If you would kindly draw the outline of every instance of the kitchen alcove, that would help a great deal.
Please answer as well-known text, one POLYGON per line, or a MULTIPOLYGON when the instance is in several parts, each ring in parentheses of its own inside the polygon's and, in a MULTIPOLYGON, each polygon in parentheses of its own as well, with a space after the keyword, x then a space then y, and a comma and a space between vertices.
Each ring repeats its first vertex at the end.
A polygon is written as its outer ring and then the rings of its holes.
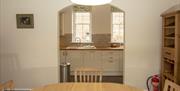
MULTIPOLYGON (((59 29, 60 33, 59 38, 59 49, 60 59, 59 64, 66 62, 69 62, 71 65, 71 74, 70 81, 74 81, 73 77, 74 73, 74 69, 81 67, 91 67, 101 69, 103 72, 103 82, 108 82, 123 83, 123 79, 124 69, 124 45, 124 11, 111 5, 107 4, 108 5, 94 6, 87 6, 71 5, 59 11, 59 29), (73 29, 77 29, 78 28, 73 26, 74 22, 79 22, 73 20, 74 18, 73 12, 77 12, 78 11, 85 12, 90 11, 90 25, 88 35, 92 35, 88 38, 86 36, 81 38, 82 35, 83 37, 83 31, 78 31, 82 34, 80 37, 76 38, 73 42, 73 37, 76 33, 73 32, 73 29), (120 29, 120 32, 115 32, 120 35, 113 42, 112 39, 112 30, 114 29, 120 29), (120 17, 117 17, 115 23, 113 23, 113 16, 112 12, 115 13, 119 13, 120 17), (85 38, 86 39, 88 39, 91 38, 90 42, 86 42, 85 38), (120 38, 120 42, 118 41, 120 38)), ((113 15, 118 16, 118 14, 113 15)), ((84 20, 84 22, 88 22, 86 21, 84 20)), ((86 29, 88 28, 84 28, 82 29, 86 29)), ((83 15, 78 15, 81 16, 83 15)), ((82 16, 85 17, 87 16, 82 16)), ((81 26, 84 27, 86 26, 81 26)), ((86 31, 88 30, 83 30, 86 31)))

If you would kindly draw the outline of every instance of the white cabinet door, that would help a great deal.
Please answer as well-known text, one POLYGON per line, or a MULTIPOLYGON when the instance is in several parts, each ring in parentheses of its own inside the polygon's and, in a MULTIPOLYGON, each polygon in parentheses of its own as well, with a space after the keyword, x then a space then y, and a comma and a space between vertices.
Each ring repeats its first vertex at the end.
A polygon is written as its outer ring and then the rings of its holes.
POLYGON ((121 69, 122 65, 121 67, 121 62, 119 62, 123 60, 120 60, 120 56, 122 55, 121 51, 104 51, 103 54, 102 58, 103 57, 102 59, 104 60, 102 60, 103 68, 104 71, 121 71, 122 67, 121 69))
POLYGON ((90 67, 95 68, 102 69, 102 53, 103 53, 102 51, 88 50, 87 51, 81 50, 83 51, 79 50, 64 50, 60 52, 60 63, 64 63, 65 61, 71 63, 71 69, 73 72, 75 68, 84 67, 90 67))
POLYGON ((101 50, 103 51, 91 50, 64 50, 66 51, 61 51, 60 54, 60 59, 61 63, 66 61, 71 63, 71 71, 75 71, 73 70, 80 67, 90 67, 95 68, 102 69, 104 74, 111 75, 113 75, 122 74, 123 70, 123 51, 112 51, 114 50, 109 51, 101 50), (65 56, 66 54, 66 58, 65 56))
POLYGON ((124 51, 119 51, 119 59, 120 63, 119 67, 121 72, 123 72, 124 60, 123 62, 124 58, 124 51))
POLYGON ((94 53, 94 57, 93 61, 95 66, 93 67, 100 69, 102 69, 102 51, 97 51, 94 53))
POLYGON ((75 73, 73 72, 76 68, 83 67, 83 62, 84 64, 83 59, 83 55, 82 51, 74 50, 61 50, 60 53, 60 63, 69 62, 71 64, 70 68, 71 66, 70 71, 71 69, 71 75, 72 75, 75 73))
POLYGON ((102 52, 100 51, 91 50, 84 52, 84 67, 88 67, 102 69, 102 62, 101 64, 102 58, 102 54, 101 56, 102 52))
POLYGON ((75 71, 73 70, 80 67, 83 67, 83 58, 82 54, 84 54, 80 51, 75 50, 77 51, 75 51, 71 50, 73 51, 68 51, 67 55, 67 59, 70 64, 71 62, 71 71, 75 71))

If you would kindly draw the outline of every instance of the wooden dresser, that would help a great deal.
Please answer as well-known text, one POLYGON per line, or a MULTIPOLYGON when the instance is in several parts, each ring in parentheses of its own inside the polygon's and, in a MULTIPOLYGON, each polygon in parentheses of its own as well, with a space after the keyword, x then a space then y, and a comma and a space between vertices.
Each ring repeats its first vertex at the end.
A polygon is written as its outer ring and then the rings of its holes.
POLYGON ((178 5, 171 8, 165 12, 161 15, 162 17, 162 47, 161 70, 161 87, 163 88, 165 80, 166 79, 170 80, 178 84, 180 84, 180 8, 178 5))

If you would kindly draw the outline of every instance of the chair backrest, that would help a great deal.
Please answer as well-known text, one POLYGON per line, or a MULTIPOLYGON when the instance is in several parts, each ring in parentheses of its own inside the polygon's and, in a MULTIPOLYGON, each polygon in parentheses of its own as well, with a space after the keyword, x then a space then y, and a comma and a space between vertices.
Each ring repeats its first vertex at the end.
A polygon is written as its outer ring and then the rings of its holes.
POLYGON ((165 80, 165 83, 163 91, 180 91, 180 86, 175 83, 168 80, 165 80))
POLYGON ((6 89, 11 90, 15 89, 14 88, 14 84, 13 80, 10 80, 2 84, 0 84, 0 91, 2 91, 6 89))
POLYGON ((75 69, 74 78, 75 82, 102 82, 102 71, 98 69, 92 68, 77 68, 79 69, 75 69))

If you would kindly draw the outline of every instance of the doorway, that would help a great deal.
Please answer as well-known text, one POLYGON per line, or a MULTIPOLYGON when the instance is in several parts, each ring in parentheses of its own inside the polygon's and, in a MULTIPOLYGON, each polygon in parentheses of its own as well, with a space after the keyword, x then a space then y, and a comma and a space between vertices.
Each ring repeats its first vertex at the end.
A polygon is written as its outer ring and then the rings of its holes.
POLYGON ((124 45, 125 47, 124 40, 124 11, 111 5, 107 4, 107 5, 88 7, 87 6, 71 5, 59 11, 60 37, 60 62, 58 63, 64 63, 68 62, 71 63, 71 81, 73 81, 73 70, 76 68, 84 66, 89 67, 93 67, 104 70, 103 71, 103 82, 108 82, 123 83, 124 65, 124 45), (87 18, 88 14, 81 13, 82 12, 90 12, 90 23, 88 28, 82 24, 77 25, 77 22, 87 22, 88 20, 81 21, 77 19, 85 19, 81 17, 83 17, 87 18), (84 29, 89 29, 84 33, 84 29), (81 11, 80 13, 76 13, 79 11, 81 11), (77 14, 77 17, 74 15, 77 14))

